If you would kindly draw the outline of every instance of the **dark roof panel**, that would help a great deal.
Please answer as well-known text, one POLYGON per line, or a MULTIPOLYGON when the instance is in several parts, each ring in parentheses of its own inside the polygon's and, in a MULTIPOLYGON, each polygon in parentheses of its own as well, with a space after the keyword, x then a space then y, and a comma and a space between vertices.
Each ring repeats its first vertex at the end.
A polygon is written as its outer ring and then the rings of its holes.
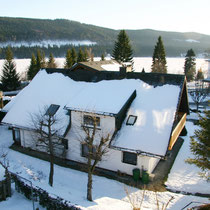
POLYGON ((60 105, 51 104, 47 110, 45 114, 45 115, 54 116, 55 114, 58 110, 60 106, 60 105))

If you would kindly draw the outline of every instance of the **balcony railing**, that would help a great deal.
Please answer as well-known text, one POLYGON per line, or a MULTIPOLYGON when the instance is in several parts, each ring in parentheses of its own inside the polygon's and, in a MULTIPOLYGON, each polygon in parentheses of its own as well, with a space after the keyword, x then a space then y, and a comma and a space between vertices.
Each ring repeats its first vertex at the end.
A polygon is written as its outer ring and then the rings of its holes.
POLYGON ((185 125, 186 119, 186 115, 188 114, 184 113, 178 113, 176 123, 175 121, 175 126, 172 132, 170 141, 168 149, 170 150, 174 147, 173 146, 175 143, 181 132, 185 125))

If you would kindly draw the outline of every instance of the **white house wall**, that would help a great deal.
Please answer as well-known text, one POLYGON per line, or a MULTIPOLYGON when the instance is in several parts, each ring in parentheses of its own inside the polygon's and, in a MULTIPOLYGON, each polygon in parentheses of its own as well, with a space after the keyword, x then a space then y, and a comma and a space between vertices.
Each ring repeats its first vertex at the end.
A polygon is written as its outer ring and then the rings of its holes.
POLYGON ((33 149, 36 149, 36 143, 35 138, 36 134, 32 131, 26 130, 22 130, 21 128, 20 132, 21 140, 21 146, 28 148, 29 147, 33 149))
MULTIPOLYGON (((122 151, 117 150, 109 148, 109 152, 102 159, 97 166, 103 168, 114 171, 121 171, 122 173, 126 173, 132 175, 132 172, 134 168, 144 169, 151 173, 157 164, 159 160, 158 158, 154 158, 145 156, 140 156, 140 154, 137 158, 137 165, 133 165, 125 163, 122 162, 122 155, 123 155, 122 151)), ((72 111, 71 114, 71 121, 72 123, 71 128, 69 132, 66 137, 67 140, 68 138, 68 146, 67 157, 65 158, 72 160, 84 163, 88 162, 87 161, 87 159, 81 155, 81 143, 85 136, 81 126, 83 123, 83 114, 85 114, 86 113, 72 111)), ((112 137, 114 131, 115 125, 115 118, 110 116, 95 115, 96 117, 100 117, 100 126, 101 130, 97 130, 99 136, 101 135, 106 136, 106 134, 110 133, 112 137)))
MULTIPOLYGON (((119 171, 131 175, 134 168, 144 169, 151 173, 159 161, 159 159, 157 158, 150 157, 138 155, 137 158, 137 165, 133 165, 122 162, 123 157, 123 152, 118 150, 109 148, 108 152, 102 159, 97 166, 103 168, 114 171, 119 171)), ((81 147, 81 143, 85 137, 84 132, 82 128, 83 120, 83 116, 85 113, 75 111, 71 111, 71 128, 66 137, 65 137, 68 141, 68 149, 66 152, 66 159, 72 160, 84 163, 88 160, 84 157, 82 157, 81 151, 82 151, 81 147)), ((110 116, 95 115, 96 117, 100 117, 100 129, 97 130, 97 138, 99 139, 100 136, 105 136, 109 133, 112 137, 115 127, 115 118, 110 116)), ((37 135, 32 131, 24 130, 20 130, 21 138, 21 146, 25 147, 29 147, 35 150, 45 151, 36 147, 36 141, 37 135)))
MULTIPOLYGON (((37 144, 38 135, 33 131, 27 130, 22 130, 21 128, 20 132, 21 138, 21 146, 25 147, 26 148, 30 148, 34 150, 42 151, 43 152, 47 152, 47 147, 45 145, 41 146, 37 146, 36 144, 37 144)), ((54 150, 55 157, 56 156, 63 158, 64 152, 62 144, 60 147, 58 144, 54 150)), ((40 141, 38 144, 41 145, 40 141)), ((57 140, 58 139, 54 140, 57 141, 57 140)))

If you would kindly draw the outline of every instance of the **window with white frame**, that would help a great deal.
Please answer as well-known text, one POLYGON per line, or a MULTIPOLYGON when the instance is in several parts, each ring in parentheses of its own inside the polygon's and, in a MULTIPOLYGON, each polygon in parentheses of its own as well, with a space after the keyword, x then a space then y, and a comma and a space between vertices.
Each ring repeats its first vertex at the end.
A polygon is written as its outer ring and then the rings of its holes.
POLYGON ((123 152, 123 163, 132 164, 133 165, 137 165, 137 154, 135 153, 127 152, 123 152))
POLYGON ((94 125, 95 123, 96 125, 96 127, 100 127, 100 117, 93 116, 89 115, 84 115, 83 118, 83 123, 85 126, 89 126, 93 127, 94 125))

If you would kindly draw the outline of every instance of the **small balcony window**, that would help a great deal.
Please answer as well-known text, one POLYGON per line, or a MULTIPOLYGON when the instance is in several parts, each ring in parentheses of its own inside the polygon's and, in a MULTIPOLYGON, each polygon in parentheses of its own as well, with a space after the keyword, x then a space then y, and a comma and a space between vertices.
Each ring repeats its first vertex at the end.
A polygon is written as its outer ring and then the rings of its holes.
POLYGON ((126 125, 134 125, 137 119, 137 116, 131 115, 130 114, 127 120, 126 125))

